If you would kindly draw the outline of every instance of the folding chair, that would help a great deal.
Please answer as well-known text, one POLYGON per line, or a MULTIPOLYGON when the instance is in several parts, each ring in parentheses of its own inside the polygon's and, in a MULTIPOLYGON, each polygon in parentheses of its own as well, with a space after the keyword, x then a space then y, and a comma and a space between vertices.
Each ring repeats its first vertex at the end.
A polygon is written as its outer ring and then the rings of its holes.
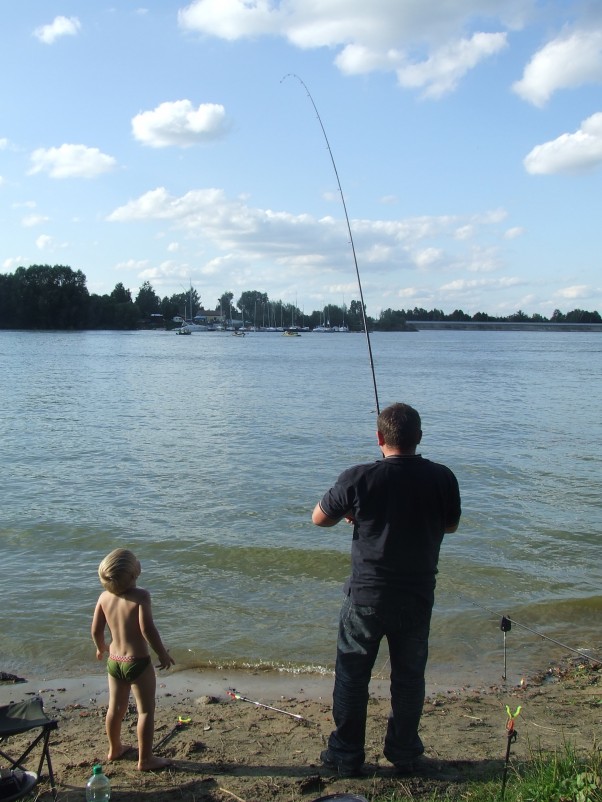
POLYGON ((8 737, 39 729, 40 731, 27 746, 19 757, 13 758, 0 748, 0 756, 9 762, 9 769, 24 769, 24 761, 41 741, 43 747, 37 771, 37 780, 41 775, 43 765, 46 761, 53 797, 56 802, 57 792, 50 755, 49 746, 50 733, 58 728, 58 722, 47 717, 43 709, 43 703, 39 697, 31 700, 0 707, 0 744, 5 748, 5 743, 8 737))

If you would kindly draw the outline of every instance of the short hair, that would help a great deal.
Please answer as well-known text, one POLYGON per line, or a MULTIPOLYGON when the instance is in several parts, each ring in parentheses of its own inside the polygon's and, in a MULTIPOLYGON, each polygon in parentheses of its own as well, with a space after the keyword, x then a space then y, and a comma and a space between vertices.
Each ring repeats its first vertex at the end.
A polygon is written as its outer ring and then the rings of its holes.
POLYGON ((420 442, 422 436, 420 415, 413 407, 403 403, 394 403, 383 410, 379 415, 377 421, 377 429, 382 435, 386 445, 405 449, 415 448, 420 442))
POLYGON ((140 568, 138 560, 132 551, 123 548, 119 548, 114 550, 103 559, 100 564, 98 569, 98 573, 101 583, 106 590, 117 595, 123 593, 127 590, 132 587, 140 572, 140 568))

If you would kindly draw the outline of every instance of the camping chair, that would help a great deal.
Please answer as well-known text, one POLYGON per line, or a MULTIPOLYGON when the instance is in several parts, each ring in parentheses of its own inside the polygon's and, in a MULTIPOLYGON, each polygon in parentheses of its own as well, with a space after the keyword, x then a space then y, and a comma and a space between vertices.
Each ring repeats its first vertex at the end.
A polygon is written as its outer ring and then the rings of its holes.
MULTIPOLYGON (((33 730, 41 730, 18 757, 14 758, 0 749, 0 756, 9 762, 9 766, 11 770, 19 769, 24 770, 23 763, 38 744, 42 742, 42 751, 37 771, 36 782, 40 777, 44 762, 46 762, 53 796, 56 801, 57 793, 50 755, 49 746, 50 733, 58 728, 58 721, 46 717, 41 698, 36 698, 31 700, 15 703, 0 707, 0 744, 3 748, 7 738, 33 730)), ((19 795, 17 790, 17 796, 11 795, 10 799, 16 799, 25 794, 27 789, 19 795)), ((16 775, 22 772, 12 772, 16 775)), ((3 800, 0 792, 0 802, 3 800)), ((31 777, 30 772, 25 773, 31 777)))

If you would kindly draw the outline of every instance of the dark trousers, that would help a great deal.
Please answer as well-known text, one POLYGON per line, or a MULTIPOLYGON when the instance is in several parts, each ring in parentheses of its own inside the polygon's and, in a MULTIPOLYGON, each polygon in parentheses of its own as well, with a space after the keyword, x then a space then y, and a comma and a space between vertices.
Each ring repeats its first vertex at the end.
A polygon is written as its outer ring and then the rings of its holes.
POLYGON ((355 605, 348 596, 343 603, 340 616, 333 698, 333 716, 336 728, 330 735, 328 746, 330 757, 343 768, 358 768, 365 760, 364 744, 371 672, 383 637, 388 641, 391 670, 390 675, 391 708, 385 740, 384 753, 390 762, 404 764, 423 753, 424 748, 418 732, 425 694, 425 671, 428 655, 428 642, 432 605, 420 598, 408 595, 386 609, 355 605))

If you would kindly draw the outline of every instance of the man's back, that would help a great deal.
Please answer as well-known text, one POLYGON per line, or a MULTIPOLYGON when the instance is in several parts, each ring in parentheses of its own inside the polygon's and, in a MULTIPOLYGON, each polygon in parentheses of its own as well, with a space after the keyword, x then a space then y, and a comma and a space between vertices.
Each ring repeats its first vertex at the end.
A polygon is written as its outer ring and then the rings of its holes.
POLYGON ((324 513, 335 518, 345 513, 354 520, 352 552, 352 574, 346 586, 356 604, 373 605, 392 600, 399 594, 409 590, 431 597, 435 584, 440 545, 445 531, 456 525, 460 517, 460 499, 457 480, 447 467, 430 461, 418 455, 406 456, 397 455, 369 464, 359 465, 344 471, 320 503, 324 513))

